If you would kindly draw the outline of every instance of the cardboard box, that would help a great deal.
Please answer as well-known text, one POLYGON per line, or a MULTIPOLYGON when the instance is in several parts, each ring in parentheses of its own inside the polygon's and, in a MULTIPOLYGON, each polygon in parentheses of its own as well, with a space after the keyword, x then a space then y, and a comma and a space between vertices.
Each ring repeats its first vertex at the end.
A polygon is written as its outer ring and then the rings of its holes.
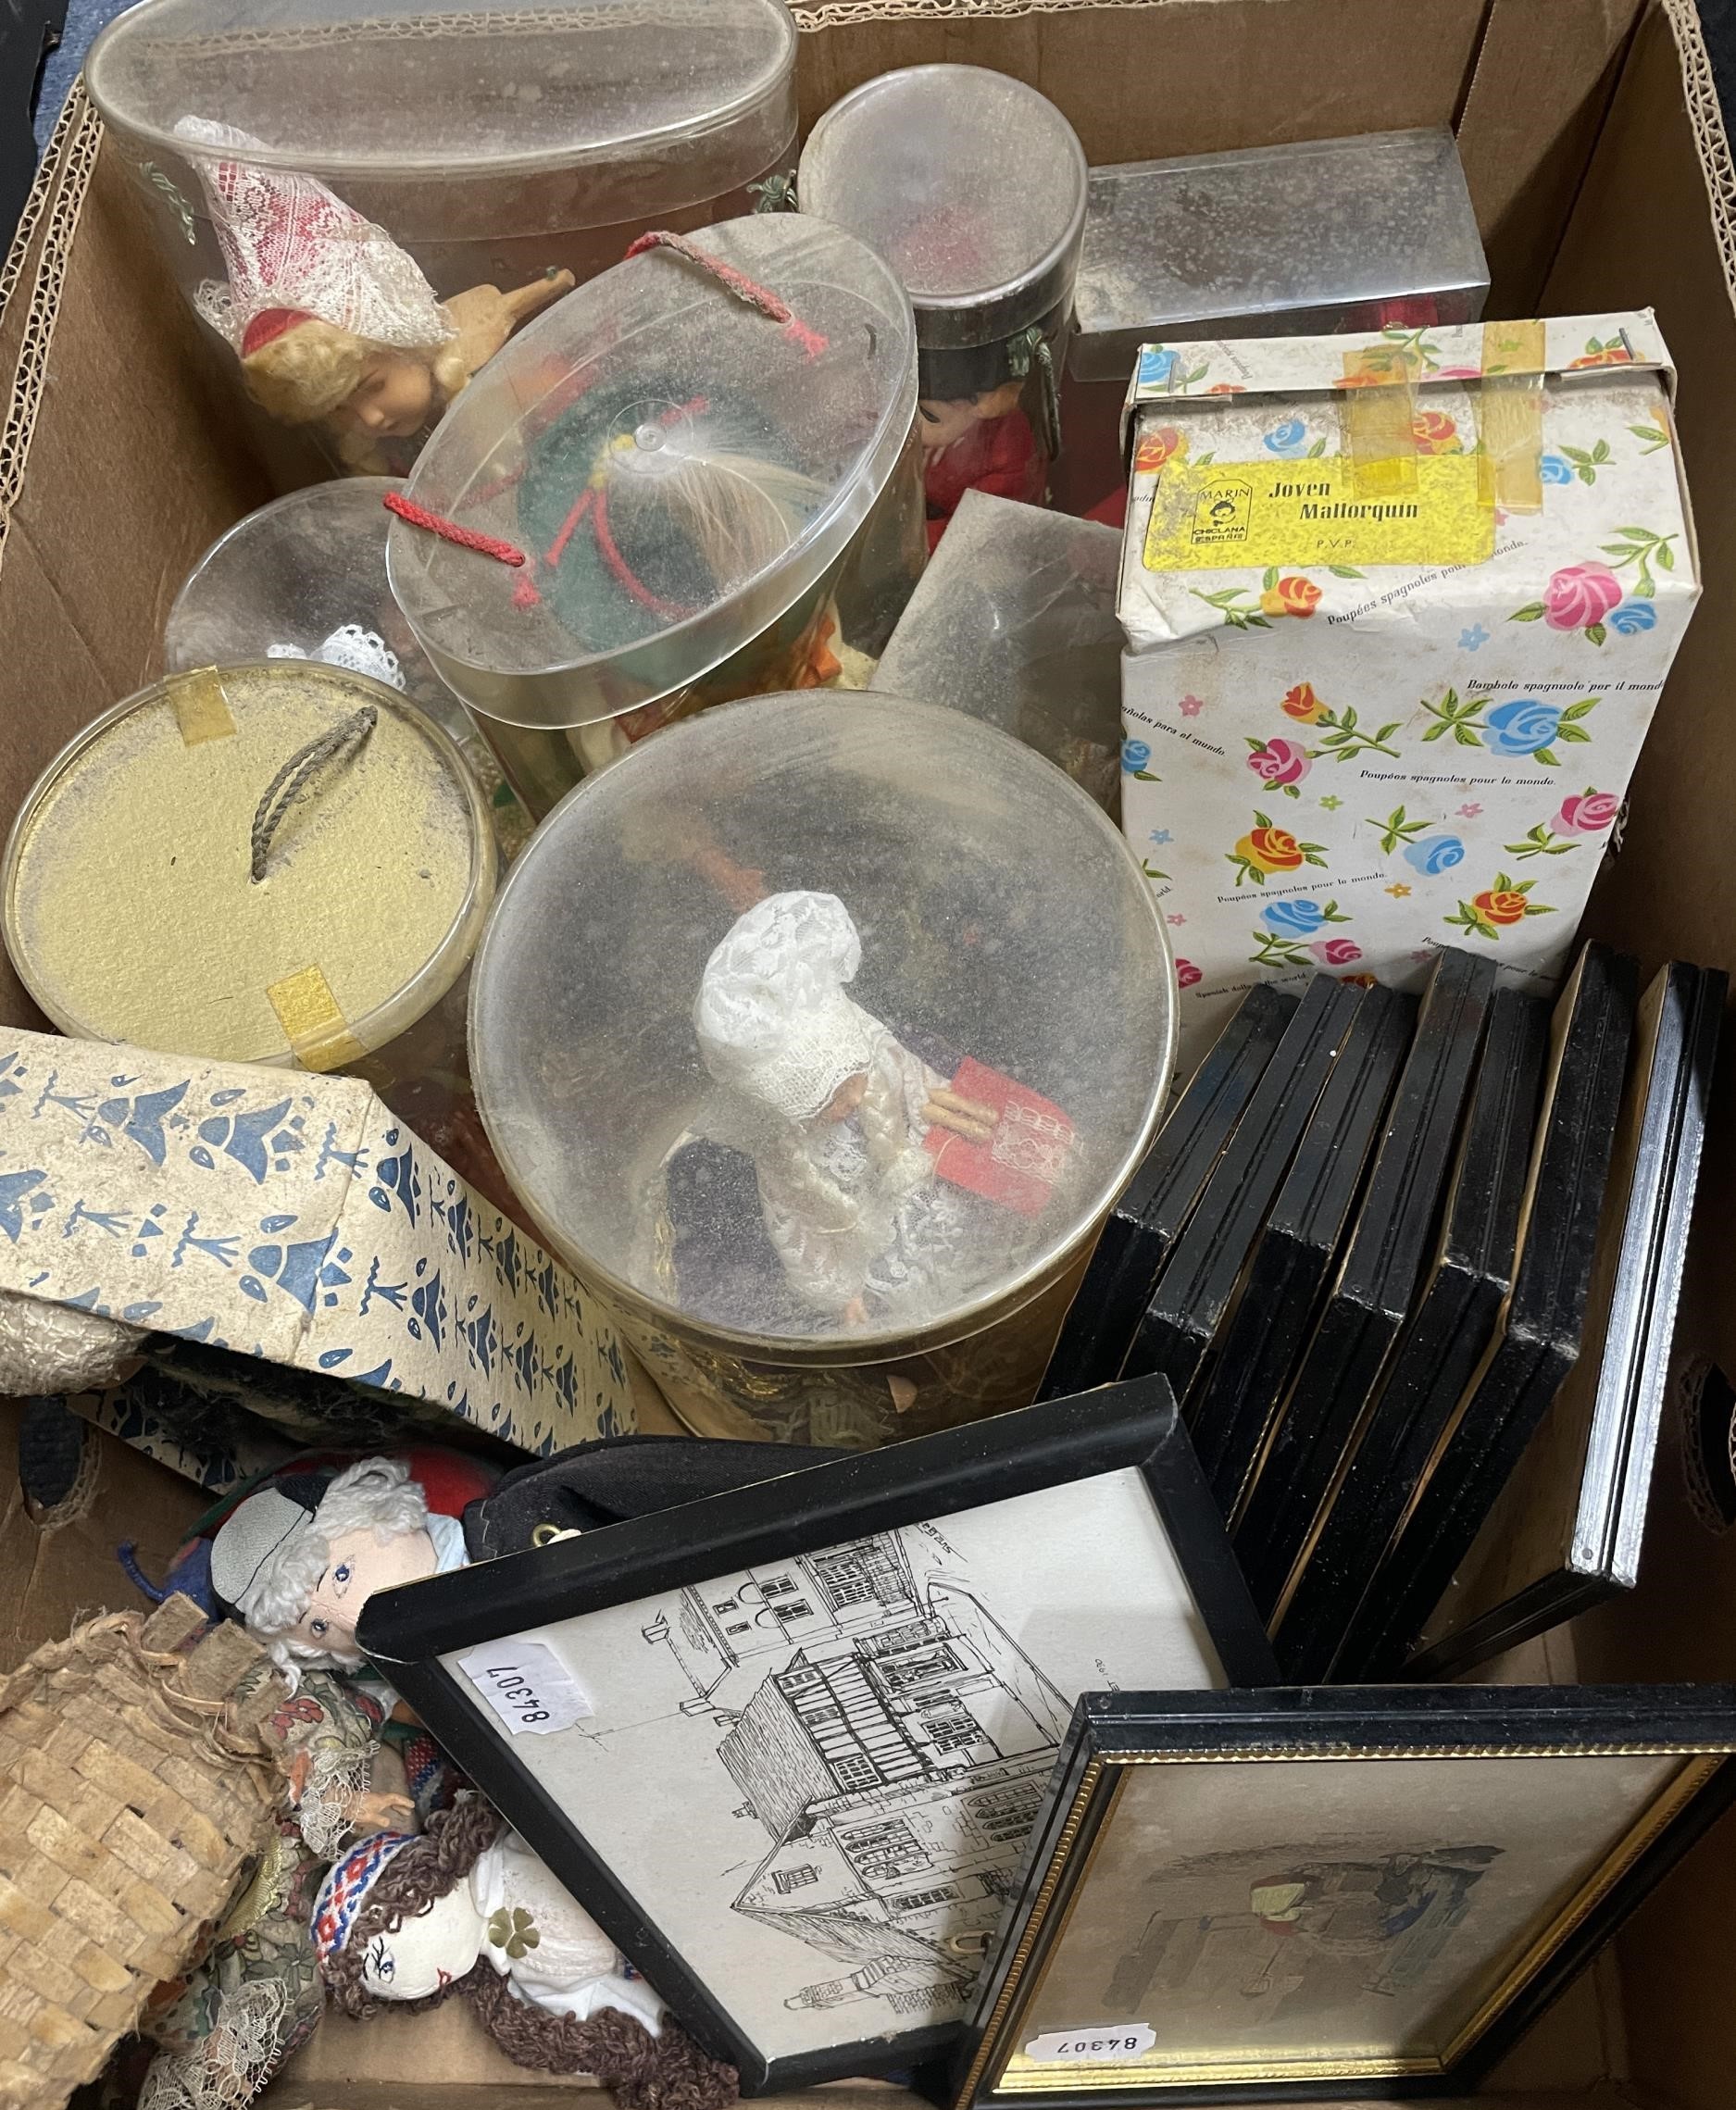
POLYGON ((1123 661, 1123 825, 1171 925, 1181 984, 1183 1074, 1253 981, 1301 984, 1321 968, 1415 988, 1443 943, 1493 952, 1505 980, 1551 993, 1564 969, 1657 699, 1698 596, 1697 551, 1668 406, 1673 372, 1652 315, 1645 313, 1143 348, 1130 393, 1133 467, 1118 606, 1130 646, 1123 661))
MULTIPOLYGON (((418 1142, 360 1080, 162 1055, 132 1048, 19 1030, 0 1046, 0 1289, 84 1309, 266 1364, 252 1410, 299 1439, 386 1443, 411 1429, 472 1430, 540 1455, 636 1426, 631 1361, 606 1311, 566 1270, 418 1142)), ((123 1392, 93 1416, 183 1471, 172 1416, 129 1417, 123 1392)), ((213 1488, 231 1482, 208 1460, 195 1476, 213 1488)), ((243 1455, 232 1462, 241 1471, 275 1459, 243 1455)))
MULTIPOLYGON (((1736 967, 1736 872, 1730 851, 1736 761, 1728 728, 1728 668, 1736 647, 1736 421, 1729 413, 1736 339, 1736 186, 1696 12, 1689 0, 1258 0, 975 6, 943 0, 899 15, 900 0, 797 0, 804 118, 886 67, 951 58, 1013 70, 1061 105, 1096 164, 1431 123, 1454 124, 1492 268, 1491 316, 1582 315, 1655 306, 1679 374, 1676 428, 1695 495, 1705 593, 1662 697, 1632 784, 1624 846, 1593 892, 1585 929, 1641 955, 1648 970, 1671 955, 1736 967)), ((0 803, 7 813, 69 732, 155 672, 161 613, 201 548, 269 489, 231 427, 228 392, 201 381, 203 349, 93 125, 75 109, 0 292, 12 288, 0 328, 0 803)), ((1701 1841, 1592 1974, 1534 2029, 1501 2084, 1538 2110, 1728 2110, 1736 1979, 1727 1903, 1736 1881, 1736 1821, 1701 1841)), ((1578 1626, 1580 1668, 1586 1677, 1728 1678, 1736 1670, 1736 1532, 1715 1538, 1690 1513, 1673 1430, 1664 1443, 1639 1591, 1578 1626)), ((1730 1292, 1728 1200, 1736 1173, 1735 1076, 1715 1105, 1678 1353, 1714 1355, 1736 1374, 1736 1300, 1730 1292)), ((416 2110, 443 2073, 441 2052, 407 2049, 437 2017, 408 2017, 395 2070, 366 2080, 337 2058, 281 2105, 416 2110)), ((64 1628, 59 1597, 25 1604, 31 1644, 64 1628)), ((457 2079, 451 2102, 505 2110, 493 2079, 457 2079)), ((0 1017, 38 1025, 0 968, 0 1017)), ((125 1535, 119 1493, 90 1528, 125 1535)))

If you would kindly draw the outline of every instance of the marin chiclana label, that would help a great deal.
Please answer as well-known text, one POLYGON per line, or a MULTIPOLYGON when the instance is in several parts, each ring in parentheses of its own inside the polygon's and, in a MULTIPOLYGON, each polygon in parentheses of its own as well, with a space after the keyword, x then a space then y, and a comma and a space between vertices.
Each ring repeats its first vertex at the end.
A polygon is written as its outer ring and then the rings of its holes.
POLYGON ((556 1733, 593 1715, 593 1707, 570 1674, 548 1646, 536 1641, 509 1638, 490 1642, 460 1658, 460 1668, 512 1735, 556 1733))
POLYGON ((1136 2023, 1042 2033, 1029 2041, 1024 2047, 1025 2056, 1042 2062, 1102 2064, 1138 2058, 1155 2045, 1155 2031, 1147 2024, 1136 2023))

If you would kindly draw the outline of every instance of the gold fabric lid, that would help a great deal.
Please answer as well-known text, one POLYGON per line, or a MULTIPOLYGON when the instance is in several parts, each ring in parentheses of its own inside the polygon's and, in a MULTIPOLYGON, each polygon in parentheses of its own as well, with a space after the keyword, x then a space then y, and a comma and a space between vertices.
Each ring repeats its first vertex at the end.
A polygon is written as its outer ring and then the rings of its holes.
POLYGON ((31 996, 63 1031, 206 1057, 335 1067, 404 1031, 449 989, 468 962, 493 892, 493 846, 481 797, 449 737, 389 687, 340 668, 284 660, 178 676, 134 695, 85 730, 45 771, 23 805, 6 855, 6 945, 31 996), (253 875, 261 800, 288 763, 320 742, 302 785, 268 835, 260 878, 253 875))

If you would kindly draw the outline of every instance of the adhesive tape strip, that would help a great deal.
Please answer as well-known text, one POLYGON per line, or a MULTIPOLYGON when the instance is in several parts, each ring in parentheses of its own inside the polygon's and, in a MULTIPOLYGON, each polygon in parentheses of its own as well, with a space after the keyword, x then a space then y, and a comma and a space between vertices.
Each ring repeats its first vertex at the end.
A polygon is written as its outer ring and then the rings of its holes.
POLYGON ((1411 369, 1401 346, 1368 346, 1345 355, 1343 417, 1344 453, 1349 456, 1358 496, 1372 498, 1415 493, 1418 482, 1414 392, 1411 369))
POLYGON ((1482 377, 1478 406, 1483 501, 1512 514, 1536 514, 1543 508, 1542 479, 1543 383, 1547 337, 1542 320, 1487 322, 1482 336, 1482 377))
POLYGON ((321 969, 314 964, 269 986, 266 993, 299 1064, 306 1069, 324 1072, 358 1060, 366 1051, 351 1032, 321 969))
POLYGON ((219 673, 214 667, 192 672, 174 683, 169 696, 184 745, 188 747, 235 735, 236 728, 219 673))

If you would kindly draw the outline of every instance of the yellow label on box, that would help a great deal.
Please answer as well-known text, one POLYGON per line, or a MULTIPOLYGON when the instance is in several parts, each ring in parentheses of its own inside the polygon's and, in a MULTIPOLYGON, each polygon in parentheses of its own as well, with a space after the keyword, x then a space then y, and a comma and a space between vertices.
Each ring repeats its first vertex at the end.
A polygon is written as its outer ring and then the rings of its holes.
POLYGON ((1494 519, 1477 455, 1444 454, 1418 456, 1414 487, 1374 496, 1346 456, 1200 465, 1170 460, 1157 476, 1143 550, 1144 568, 1157 572, 1280 566, 1429 566, 1480 563, 1493 554, 1494 519))

